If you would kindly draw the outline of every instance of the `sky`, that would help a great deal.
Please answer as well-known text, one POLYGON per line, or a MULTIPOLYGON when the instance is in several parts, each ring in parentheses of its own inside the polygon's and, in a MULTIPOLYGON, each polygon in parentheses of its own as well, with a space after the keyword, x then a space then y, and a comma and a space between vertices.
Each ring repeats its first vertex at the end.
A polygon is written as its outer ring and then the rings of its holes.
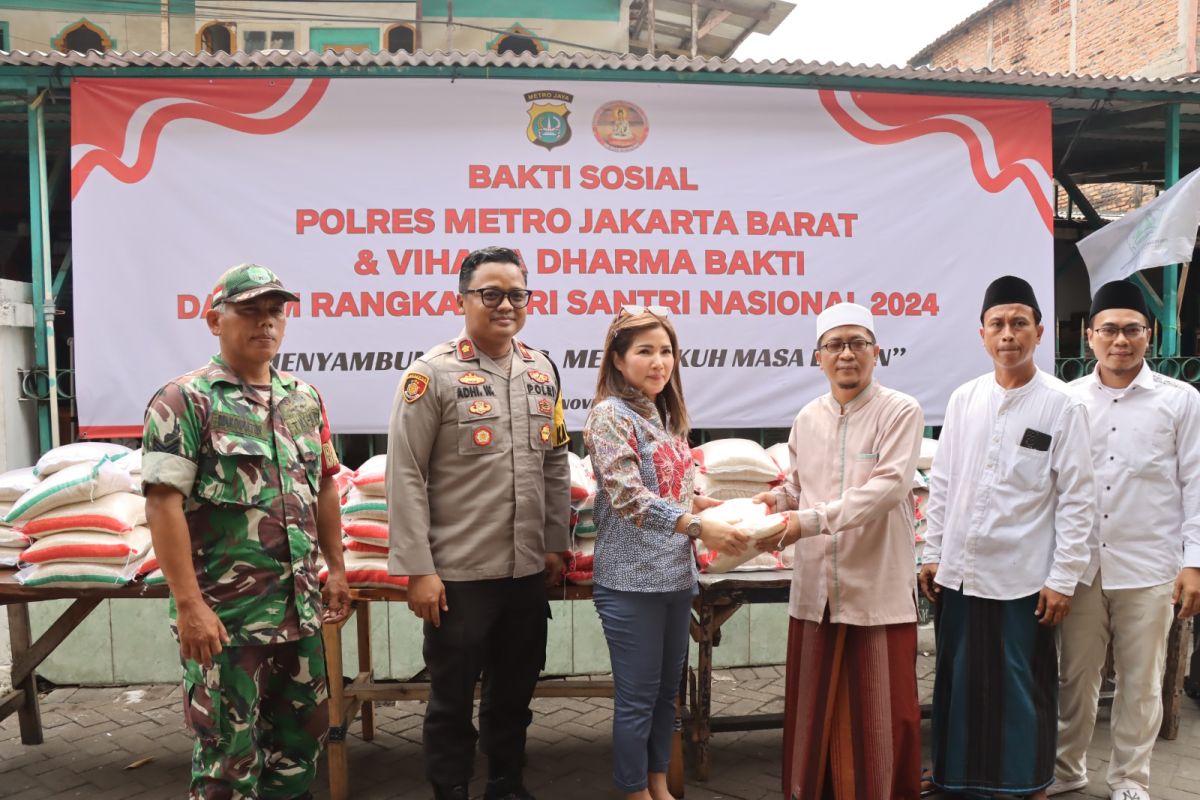
POLYGON ((734 54, 738 59, 797 60, 874 65, 903 65, 921 49, 971 14, 987 5, 987 0, 792 0, 796 7, 772 35, 752 34, 734 54))

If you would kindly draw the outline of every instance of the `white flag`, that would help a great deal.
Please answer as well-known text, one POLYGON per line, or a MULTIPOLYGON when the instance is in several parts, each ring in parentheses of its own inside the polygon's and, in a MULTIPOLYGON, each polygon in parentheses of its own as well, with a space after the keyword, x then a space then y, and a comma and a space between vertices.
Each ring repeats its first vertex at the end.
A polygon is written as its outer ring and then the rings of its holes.
POLYGON ((1191 261, 1200 222, 1200 168, 1187 175, 1174 186, 1146 205, 1128 213, 1076 243, 1089 272, 1092 295, 1104 283, 1124 278, 1141 269, 1191 261))

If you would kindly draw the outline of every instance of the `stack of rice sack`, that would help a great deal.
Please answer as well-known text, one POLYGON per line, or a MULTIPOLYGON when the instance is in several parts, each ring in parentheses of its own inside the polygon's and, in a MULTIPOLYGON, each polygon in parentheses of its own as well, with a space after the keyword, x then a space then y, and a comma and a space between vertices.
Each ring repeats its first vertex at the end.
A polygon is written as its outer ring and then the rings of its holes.
MULTIPOLYGON (((386 454, 380 454, 367 460, 348 479, 350 485, 345 494, 342 509, 343 540, 346 572, 349 585, 356 588, 393 588, 407 585, 407 576, 390 576, 387 569, 388 537, 386 483, 386 454)), ((328 576, 327 567, 320 570, 320 577, 323 582, 328 576)))
POLYGON ((26 586, 69 586, 76 587, 126 585, 133 578, 152 543, 146 523, 144 499, 136 492, 137 479, 128 467, 134 462, 121 462, 134 452, 117 444, 79 443, 56 448, 43 455, 34 469, 39 481, 15 501, 4 520, 32 542, 21 554, 22 569, 16 577, 26 586))
POLYGON ((569 453, 571 483, 570 490, 572 514, 572 550, 564 554, 564 579, 569 583, 580 585, 593 585, 593 559, 595 539, 597 532, 593 517, 596 488, 596 481, 589 458, 580 458, 573 453, 569 453))
POLYGON ((30 542, 28 537, 12 528, 5 520, 12 509, 15 502, 39 481, 32 467, 27 467, 0 473, 0 567, 14 567, 18 565, 20 555, 30 542))
POLYGON ((752 497, 756 494, 768 490, 783 480, 783 471, 758 443, 745 439, 731 438, 710 441, 693 450, 692 454, 697 466, 697 488, 701 494, 721 500, 752 497))
POLYGON ((722 502, 719 506, 703 510, 700 515, 702 520, 714 519, 736 526, 750 537, 750 545, 740 555, 729 555, 707 550, 702 542, 697 542, 697 560, 704 572, 711 573, 721 573, 735 571, 777 570, 786 568, 780 552, 761 553, 752 545, 759 540, 780 537, 786 527, 787 518, 785 513, 768 513, 765 505, 745 498, 737 498, 722 502))

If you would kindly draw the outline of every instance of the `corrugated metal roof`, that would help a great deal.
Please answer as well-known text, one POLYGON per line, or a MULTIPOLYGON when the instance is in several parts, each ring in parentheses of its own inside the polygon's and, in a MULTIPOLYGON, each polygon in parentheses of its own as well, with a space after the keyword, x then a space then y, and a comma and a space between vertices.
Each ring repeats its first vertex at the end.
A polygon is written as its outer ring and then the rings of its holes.
POLYGON ((497 68, 530 67, 583 70, 798 76, 885 79, 959 83, 968 84, 1071 89, 1148 91, 1194 95, 1200 92, 1200 76, 1184 76, 1162 79, 1054 74, 1020 71, 853 65, 797 61, 764 61, 570 53, 529 54, 461 52, 376 53, 279 51, 226 54, 175 52, 103 52, 75 53, 14 51, 0 54, 0 67, 54 67, 67 70, 142 68, 341 68, 370 67, 497 68))
POLYGON ((1015 0, 990 0, 985 6, 974 12, 923 48, 910 59, 909 63, 919 65, 927 62, 930 54, 935 49, 999 7, 1011 4, 1015 0))

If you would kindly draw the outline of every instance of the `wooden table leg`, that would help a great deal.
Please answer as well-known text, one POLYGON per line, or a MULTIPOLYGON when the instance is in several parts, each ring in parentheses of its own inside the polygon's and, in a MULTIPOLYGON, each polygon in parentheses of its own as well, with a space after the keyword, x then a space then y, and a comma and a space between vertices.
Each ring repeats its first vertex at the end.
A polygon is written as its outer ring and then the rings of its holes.
POLYGON ((694 746, 695 760, 694 769, 698 780, 707 782, 709 775, 709 747, 711 711, 713 624, 714 612, 712 606, 701 602, 698 612, 698 653, 696 702, 692 710, 692 739, 694 746))
MULTIPOLYGON (((42 744, 44 740, 42 730, 35 672, 31 668, 27 675, 14 682, 14 688, 23 691, 23 697, 18 712, 19 726, 22 743, 27 745, 42 744)), ((28 605, 24 603, 8 604, 8 614, 10 633, 10 640, 13 663, 18 665, 27 654, 32 642, 32 633, 28 605)))
POLYGON ((1172 623, 1169 634, 1162 691, 1163 715, 1159 736, 1164 739, 1173 740, 1178 737, 1183 684, 1186 671, 1187 643, 1190 634, 1192 620, 1181 621, 1175 618, 1172 623))
MULTIPOLYGON (((331 800, 347 800, 349 794, 348 779, 348 769, 345 742, 347 725, 345 696, 343 683, 344 679, 341 632, 345 621, 334 624, 325 624, 322 629, 327 671, 328 695, 328 710, 330 726, 326 747, 331 800)), ((355 613, 358 603, 351 603, 351 613, 355 613)))
MULTIPOLYGON (((365 602, 360 604, 357 614, 357 642, 359 675, 373 674, 370 629, 371 622, 370 613, 370 602, 365 602)), ((362 727, 362 734, 364 741, 372 741, 374 732, 373 715, 373 702, 368 698, 363 698, 361 707, 362 727)))
POLYGON ((685 794, 685 782, 682 731, 683 725, 682 710, 686 703, 687 678, 689 670, 686 656, 680 678, 680 682, 677 693, 676 712, 672 740, 671 756, 667 776, 668 790, 674 798, 683 798, 685 794))

